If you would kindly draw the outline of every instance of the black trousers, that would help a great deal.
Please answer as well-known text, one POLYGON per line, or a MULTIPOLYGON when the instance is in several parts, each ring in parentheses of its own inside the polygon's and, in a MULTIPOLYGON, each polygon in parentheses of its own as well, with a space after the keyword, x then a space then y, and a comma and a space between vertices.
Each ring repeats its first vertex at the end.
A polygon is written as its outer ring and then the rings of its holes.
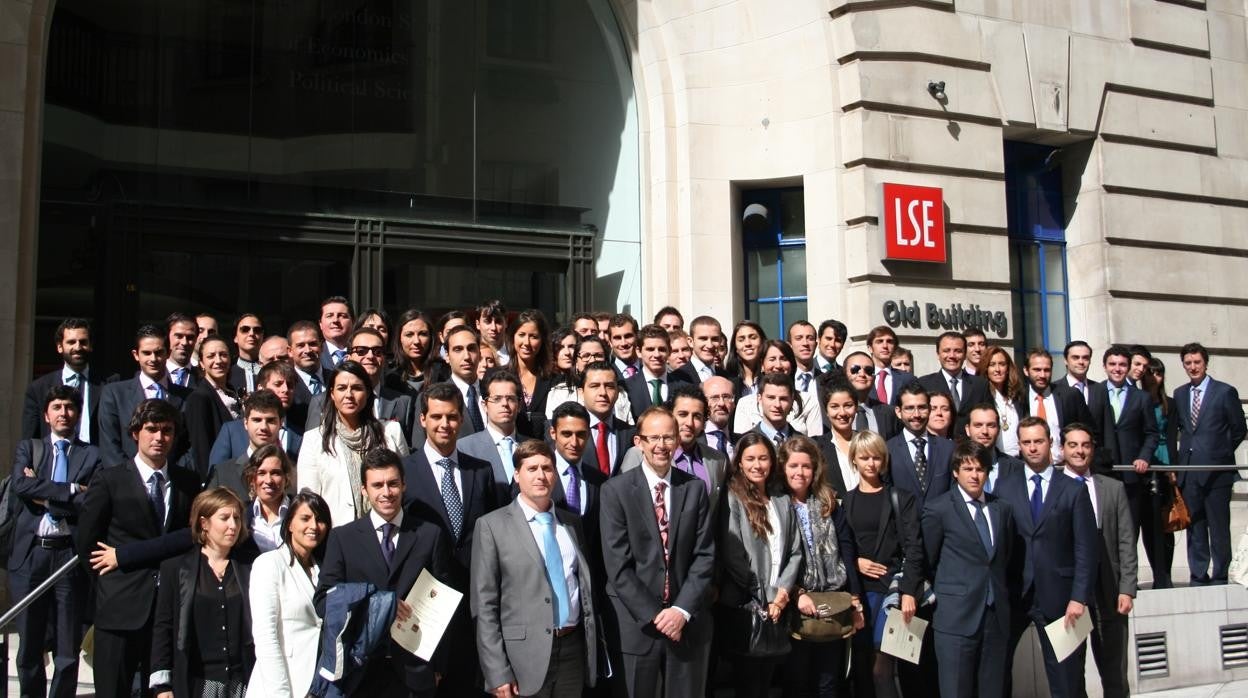
MULTIPOLYGON (((84 612, 86 600, 86 582, 83 570, 76 566, 17 617, 16 627, 21 642, 16 656, 21 698, 71 698, 76 694, 84 612), (50 643, 54 649, 54 668, 50 686, 47 679, 43 656, 50 643)), ((14 601, 19 600, 37 587, 74 556, 73 548, 47 549, 37 546, 31 548, 25 560, 14 570, 9 572, 10 593, 14 601)))
POLYGON ((1146 554, 1153 576, 1153 589, 1172 588, 1171 571, 1175 545, 1175 534, 1164 532, 1163 505, 1172 498, 1170 482, 1165 474, 1153 473, 1134 483, 1124 485, 1136 527, 1137 539, 1142 539, 1146 554))
POLYGON ((151 616, 143 627, 132 630, 118 630, 95 627, 94 675, 97 698, 130 698, 136 671, 140 674, 140 696, 152 696, 149 686, 152 624, 151 616))
POLYGON ((783 694, 785 698, 836 698, 843 695, 850 695, 846 681, 847 642, 842 640, 830 642, 810 642, 795 639, 782 668, 783 694))
MULTIPOLYGON (((1088 612, 1093 614, 1093 628, 1090 639, 1093 655, 1101 680, 1104 698, 1125 698, 1129 695, 1128 674, 1128 617, 1117 613, 1116 596, 1112 605, 1098 596, 1098 602, 1088 607, 1088 612)), ((1081 698, 1087 695, 1081 671, 1077 694, 1081 698)))

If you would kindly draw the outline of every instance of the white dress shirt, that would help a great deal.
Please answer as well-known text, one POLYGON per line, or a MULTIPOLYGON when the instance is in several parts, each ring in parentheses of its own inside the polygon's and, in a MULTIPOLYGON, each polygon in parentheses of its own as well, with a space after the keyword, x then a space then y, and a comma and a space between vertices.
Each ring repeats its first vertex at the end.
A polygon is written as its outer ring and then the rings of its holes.
POLYGON ((424 454, 428 461, 432 470, 435 484, 440 491, 444 467, 438 464, 438 461, 444 458, 449 458, 454 465, 453 472, 453 479, 461 500, 463 500, 462 470, 458 467, 457 456, 459 451, 455 451, 449 456, 444 456, 435 449, 430 441, 426 440, 423 449, 424 454))
POLYGON ((925 439, 923 453, 926 462, 930 465, 930 451, 933 435, 927 432, 916 434, 907 428, 903 430, 903 437, 906 442, 907 448, 912 460, 917 463, 918 448, 913 442, 914 439, 919 438, 925 439))
MULTIPOLYGON (((607 429, 607 447, 611 466, 618 462, 618 447, 614 432, 611 423, 606 423, 607 429)), ((593 449, 596 454, 598 434, 598 425, 601 421, 592 413, 590 413, 590 425, 589 442, 586 447, 588 449, 593 449)), ((625 446, 631 448, 631 443, 625 446)))
MULTIPOLYGON (((558 516, 553 507, 547 510, 553 515, 556 540, 558 544, 569 601, 569 627, 574 627, 579 624, 581 617, 581 605, 580 601, 577 552, 570 534, 565 525, 559 522, 558 516)), ((547 555, 544 540, 544 525, 538 522, 535 517, 539 512, 528 505, 523 497, 517 497, 516 501, 519 505, 529 525, 530 530, 544 561, 547 555)))
POLYGON ((276 549, 282 545, 281 534, 281 524, 285 517, 291 500, 290 496, 286 495, 279 507, 276 519, 270 523, 264 517, 261 503, 258 498, 252 502, 251 511, 252 515, 251 534, 261 553, 276 549))
POLYGON ((653 387, 651 381, 656 380, 660 381, 659 387, 661 402, 665 402, 668 398, 668 373, 666 369, 662 375, 654 375, 648 369, 643 366, 641 371, 647 394, 651 396, 653 402, 653 387))
POLYGON ((1064 377, 1069 387, 1080 391, 1083 396, 1086 404, 1088 400, 1089 392, 1087 379, 1080 380, 1069 374, 1064 377))
POLYGON ((162 524, 167 522, 169 510, 169 500, 171 492, 171 483, 167 466, 163 467, 158 471, 152 468, 143 460, 141 455, 135 455, 134 462, 138 469, 142 487, 145 494, 149 491, 148 481, 154 473, 161 472, 163 476, 163 482, 165 509, 161 516, 162 524))
MULTIPOLYGON (((669 534, 671 523, 671 503, 673 494, 671 483, 671 469, 669 468, 665 476, 661 478, 653 471, 651 467, 643 458, 641 468, 646 479, 649 495, 651 500, 648 509, 653 512, 656 487, 660 481, 667 485, 664 492, 664 504, 665 512, 669 525, 669 534)), ((691 614, 686 610, 673 605, 672 607, 682 614, 687 622, 691 618, 691 614)), ((671 540, 669 535, 669 546, 671 540)))
POLYGON ((1098 501, 1097 491, 1095 481, 1090 471, 1085 475, 1081 475, 1068 468, 1063 468, 1063 472, 1068 476, 1077 481, 1081 478, 1083 478, 1090 497, 1098 530, 1101 526, 1101 520, 1098 501))
MULTIPOLYGON (((1058 463, 1062 462, 1061 433, 1061 427, 1054 391, 1050 388, 1043 397, 1045 413, 1045 420, 1049 427, 1049 431, 1052 436, 1051 451, 1052 463, 1058 463)), ((1038 416, 1039 395, 1032 386, 1027 387, 1028 395, 1029 411, 1032 416, 1038 416)))
POLYGON ((61 377, 63 386, 68 384, 72 376, 77 375, 82 376, 78 388, 82 398, 78 430, 78 439, 85 443, 90 443, 90 407, 89 392, 92 388, 89 384, 89 366, 80 373, 76 372, 67 365, 63 365, 61 377))
POLYGON ((1028 498, 1029 502, 1033 495, 1036 485, 1032 477, 1038 474, 1041 478, 1040 482, 1041 492, 1041 501, 1047 500, 1047 494, 1050 488, 1054 471, 1054 467, 1051 464, 1042 471, 1037 473, 1028 467, 1024 472, 1026 480, 1028 498))
POLYGON ((159 384, 167 399, 169 392, 169 380, 167 375, 163 376, 160 381, 154 381, 144 373, 140 372, 138 376, 140 384, 144 391, 145 399, 151 399, 156 397, 154 390, 154 386, 159 384))
MULTIPOLYGON (((312 380, 312 375, 309 373, 298 367, 294 367, 296 374, 303 383, 310 393, 313 393, 312 380)), ((323 391, 326 387, 323 380, 321 383, 321 387, 323 391)))
MULTIPOLYGON (((370 509, 369 515, 370 521, 374 529, 378 544, 384 547, 382 527, 387 521, 378 514, 375 509, 370 509)), ((396 549, 404 516, 403 508, 400 507, 393 518, 388 522, 395 525, 391 535, 391 541, 396 549)))
POLYGON ((977 499, 973 498, 958 484, 958 490, 962 497, 973 522, 974 522, 978 508, 972 503, 976 501, 980 503, 984 512, 984 516, 988 523, 990 539, 995 546, 995 530, 986 505, 986 498, 982 495, 977 499))
POLYGON ((730 461, 733 457, 735 450, 733 441, 729 433, 721 429, 716 425, 708 420, 705 424, 704 434, 708 445, 714 448, 718 439, 713 435, 718 434, 723 434, 724 450, 730 461))
POLYGON ((1017 432, 1019 418, 1017 410, 1013 402, 1007 399, 999 392, 993 389, 992 394, 999 416, 1000 428, 996 442, 997 450, 1013 457, 1018 457, 1020 447, 1017 432))
MULTIPOLYGON (((860 484, 861 478, 856 468, 853 467, 848 455, 848 450, 842 450, 834 435, 832 440, 832 444, 836 452, 838 461, 837 465, 842 477, 843 482, 847 491, 854 489, 860 484)), ((837 493, 842 495, 845 493, 837 493)))
POLYGON ((709 378, 714 376, 714 369, 709 365, 704 362, 694 354, 690 356, 690 363, 693 367, 695 373, 698 377, 700 382, 703 382, 709 378))
MULTIPOLYGON (((470 385, 457 376, 452 373, 451 381, 457 388, 460 392, 465 402, 465 410, 464 419, 468 419, 467 407, 468 401, 468 392, 470 385)), ((479 386, 474 382, 471 387, 476 388, 478 402, 477 407, 484 421, 485 410, 480 401, 482 395, 479 386)))
POLYGON ((775 587, 778 580, 783 553, 784 537, 774 498, 769 498, 767 509, 767 518, 770 528, 770 532, 767 537, 767 541, 770 557, 769 561, 768 586, 775 587))

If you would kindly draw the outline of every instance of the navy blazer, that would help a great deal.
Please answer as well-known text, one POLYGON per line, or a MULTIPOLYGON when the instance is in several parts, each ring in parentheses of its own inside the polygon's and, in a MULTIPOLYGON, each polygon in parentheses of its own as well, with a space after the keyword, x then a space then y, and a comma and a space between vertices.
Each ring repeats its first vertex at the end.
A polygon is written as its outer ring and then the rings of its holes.
MULTIPOLYGON (((98 427, 101 458, 104 463, 111 464, 132 460, 137 453, 137 445, 129 433, 130 420, 139 404, 147 398, 137 375, 129 379, 108 384, 103 387, 98 412, 99 420, 98 427)), ((165 400, 181 411, 191 390, 170 383, 165 400)), ((185 433, 185 428, 180 426, 174 452, 175 456, 184 452, 189 441, 185 433)))
MULTIPOLYGON (((912 373, 904 371, 888 368, 892 375, 892 389, 888 403, 894 407, 899 405, 899 397, 904 387, 911 383, 918 380, 912 373)), ((876 395, 875 382, 878 378, 879 372, 877 368, 876 378, 874 376, 870 393, 873 397, 876 395)))
MULTIPOLYGON (((969 421, 969 414, 971 409, 978 404, 992 403, 991 390, 986 379, 963 371, 959 378, 959 389, 960 399, 958 408, 954 412, 955 420, 951 433, 959 434, 963 432, 966 425, 969 421)), ((937 371, 918 378, 918 382, 931 394, 940 393, 951 397, 951 391, 942 371, 937 371)))
MULTIPOLYGON (((1191 383, 1179 387, 1174 391, 1175 409, 1170 416, 1177 421, 1178 430, 1177 464, 1222 465, 1235 463, 1234 451, 1248 434, 1240 398, 1236 388, 1226 383, 1210 378, 1207 390, 1201 397, 1200 413, 1195 428, 1191 423, 1191 383)), ((1179 474, 1180 484, 1190 482, 1197 485, 1212 484, 1229 487, 1239 476, 1237 471, 1216 472, 1188 472, 1179 474)))
MULTIPOLYGON (((1095 427, 1100 432, 1094 436, 1098 445, 1097 462, 1101 469, 1108 472, 1112 465, 1129 465, 1136 459, 1152 462, 1160 438, 1160 432, 1154 412, 1154 402, 1148 393, 1128 384, 1124 402, 1118 420, 1114 419, 1112 403, 1108 392, 1110 385, 1107 381, 1089 387, 1089 407, 1095 427)), ((1113 474, 1127 484, 1138 482, 1140 477, 1134 472, 1122 472, 1113 474)), ((1081 397, 1078 391, 1069 388, 1070 393, 1081 397)))
POLYGON ((994 494, 1009 503, 1014 515, 1017 544, 1011 564, 1011 579, 1021 579, 1022 585, 1013 589, 1016 611, 1023 612, 1034 605, 1049 622, 1063 616, 1069 602, 1073 600, 1086 605, 1093 602, 1100 550, 1100 537, 1087 487, 1055 468, 1038 522, 1033 523, 1026 481, 1034 474, 1029 470, 998 480, 994 494), (1026 600, 1031 593, 1035 596, 1029 604, 1026 600))
POLYGON ((472 536, 477 519, 500 506, 490 464, 459 451, 455 455, 462 484, 463 525, 458 540, 453 534, 441 492, 440 483, 434 479, 432 468, 421 447, 413 451, 403 459, 406 486, 403 505, 407 515, 433 524, 441 529, 450 551, 450 583, 460 589, 466 589, 471 562, 472 536))
MULTIPOLYGON (((242 420, 231 420, 223 425, 211 449, 209 459, 213 465, 231 460, 245 454, 250 444, 249 438, 242 420)), ((289 448, 285 449, 292 460, 297 461, 302 441, 303 435, 298 426, 293 429, 287 427, 289 448)), ((209 480, 211 476, 211 470, 208 475, 209 480)))
POLYGON ((905 430, 887 441, 889 457, 889 468, 884 479, 890 484, 915 496, 921 509, 928 498, 942 493, 950 489, 952 456, 954 445, 952 441, 942 437, 926 434, 928 459, 924 483, 920 486, 910 448, 909 439, 913 438, 908 431, 905 430))
MULTIPOLYGON (((26 389, 22 416, 20 438, 37 438, 49 435, 49 428, 43 417, 44 403, 49 392, 55 387, 63 385, 62 376, 63 365, 55 370, 33 380, 26 389)), ((87 403, 90 426, 90 444, 99 445, 99 405, 104 385, 116 381, 118 376, 114 375, 103 381, 92 377, 88 377, 87 403)))
POLYGON ((1015 538, 1013 514, 1009 503, 991 494, 985 494, 985 509, 992 530, 993 544, 991 554, 984 548, 960 487, 954 486, 945 493, 931 498, 924 508, 921 526, 929 571, 938 601, 932 622, 934 629, 963 637, 977 636, 985 612, 996 622, 1001 636, 1008 636, 1011 603, 1007 583, 1008 566, 1015 538), (987 604, 990 587, 994 602, 992 608, 987 604))
POLYGON ((39 523, 46 512, 63 518, 67 521, 71 536, 76 534, 78 515, 86 491, 70 494, 70 483, 88 485, 101 463, 98 448, 73 438, 67 454, 67 481, 63 483, 52 482, 52 473, 55 451, 49 439, 44 437, 42 457, 38 463, 33 462, 33 440, 24 439, 18 443, 13 464, 11 485, 13 495, 20 500, 12 533, 13 547, 8 559, 8 571, 19 571, 23 569, 38 532, 39 523), (24 472, 27 467, 35 472, 34 477, 27 477, 24 472), (46 507, 34 501, 46 500, 46 507))
MULTIPOLYGON (((234 419, 217 393, 215 387, 205 380, 192 390, 185 402, 184 409, 185 421, 190 442, 191 462, 202 481, 207 481, 214 461, 210 459, 210 453, 224 425, 234 419)), ((237 404, 241 413, 241 398, 237 404)))

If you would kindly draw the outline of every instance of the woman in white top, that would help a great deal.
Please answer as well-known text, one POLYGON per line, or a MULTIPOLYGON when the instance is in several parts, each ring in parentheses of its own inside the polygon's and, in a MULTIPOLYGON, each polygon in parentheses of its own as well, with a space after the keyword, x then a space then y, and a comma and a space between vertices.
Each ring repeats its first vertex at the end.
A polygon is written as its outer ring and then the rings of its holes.
POLYGON ((763 372, 761 366, 762 346, 767 340, 766 333, 759 324, 751 320, 742 320, 735 325, 732 333, 725 365, 725 369, 733 381, 737 398, 758 393, 758 380, 763 372))
POLYGON ((289 485, 293 475, 294 465, 278 443, 262 445, 252 453, 242 475, 251 496, 246 518, 251 534, 250 539, 260 553, 268 552, 282 545, 281 524, 290 504, 289 485))
POLYGON ((321 622, 313 605, 313 596, 318 583, 319 564, 331 524, 331 516, 325 500, 311 492, 303 491, 292 499, 281 525, 281 547, 259 556, 252 565, 249 596, 256 661, 247 687, 246 698, 302 698, 307 695, 313 680, 318 652, 321 622))
POLYGON ((998 451, 1017 458, 1019 452, 1019 444, 1017 431, 1020 415, 1017 405, 1023 396, 1023 383, 1013 360, 1006 350, 998 346, 989 346, 985 351, 977 371, 988 379, 993 399, 1000 419, 1000 427, 996 444, 998 451))
MULTIPOLYGON (((722 520, 716 557, 718 568, 720 614, 730 623, 719 627, 733 629, 721 633, 723 651, 731 657, 735 694, 740 698, 763 697, 769 695, 771 676, 784 654, 761 656, 750 644, 749 627, 738 627, 743 614, 766 616, 768 622, 784 625, 790 621, 789 607, 800 581, 803 553, 795 514, 787 494, 769 495, 769 481, 776 470, 776 452, 769 438, 758 432, 748 432, 738 441, 729 483, 728 510, 722 520)), ((789 634, 786 630, 779 635, 787 648, 789 634)))
POLYGON ((855 433, 855 425, 859 407, 853 386, 841 375, 833 375, 826 383, 824 411, 829 428, 825 433, 815 438, 826 465, 826 478, 834 493, 834 497, 840 498, 859 485, 859 476, 848 455, 850 442, 855 433))
MULTIPOLYGON (((813 385, 804 391, 801 386, 795 386, 793 405, 789 413, 788 422, 797 432, 813 438, 823 433, 823 421, 813 385)), ((795 375, 797 365, 792 348, 785 342, 777 340, 769 340, 764 343, 760 367, 763 374, 776 372, 786 374, 792 379, 795 375)), ((763 417, 758 402, 758 393, 744 395, 738 400, 734 416, 733 429, 735 433, 743 434, 762 421, 763 417)))
POLYGON ((300 489, 308 489, 322 496, 327 501, 335 525, 344 525, 368 514, 368 500, 361 493, 360 465, 364 453, 376 447, 388 448, 403 456, 409 452, 400 424, 395 421, 380 422, 374 415, 373 404, 375 397, 366 369, 356 361, 348 360, 340 364, 331 381, 329 397, 325 402, 320 426, 305 433, 297 464, 297 481, 300 489))

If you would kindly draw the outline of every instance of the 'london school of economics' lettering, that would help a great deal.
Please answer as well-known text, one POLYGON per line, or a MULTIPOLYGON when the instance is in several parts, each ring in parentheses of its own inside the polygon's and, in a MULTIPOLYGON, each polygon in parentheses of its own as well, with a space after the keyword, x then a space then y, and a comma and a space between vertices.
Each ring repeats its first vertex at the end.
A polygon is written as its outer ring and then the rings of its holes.
POLYGON ((885 183, 883 187, 883 208, 886 243, 886 259, 943 263, 947 261, 947 253, 942 192, 941 188, 885 183))

